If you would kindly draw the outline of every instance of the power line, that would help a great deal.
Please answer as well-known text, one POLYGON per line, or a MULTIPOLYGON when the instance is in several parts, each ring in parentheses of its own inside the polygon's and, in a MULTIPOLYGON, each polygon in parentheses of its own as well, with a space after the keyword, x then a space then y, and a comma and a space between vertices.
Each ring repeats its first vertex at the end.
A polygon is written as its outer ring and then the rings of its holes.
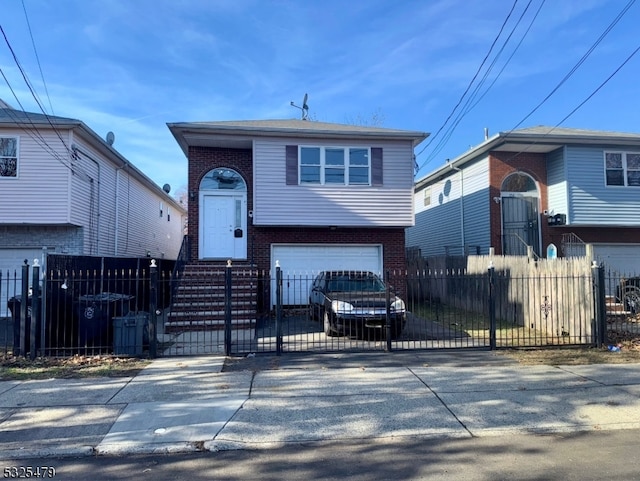
POLYGON ((22 4, 28 29, 32 44, 35 56, 38 66, 41 77, 45 91, 48 100, 52 115, 54 114, 53 108, 46 83, 41 65, 37 51, 32 31, 27 12, 24 0, 22 0, 22 4))
POLYGON ((474 75, 460 98, 446 119, 436 132, 436 134, 431 136, 428 142, 417 155, 421 154, 426 150, 445 127, 460 105, 472 86, 479 74, 494 48, 505 27, 515 8, 519 0, 515 0, 497 35, 493 41, 488 51, 474 75))
MULTIPOLYGON (((640 44, 608 77, 568 114, 554 126, 545 133, 543 134, 542 138, 531 143, 525 148, 509 157, 506 161, 507 162, 515 158, 519 155, 528 151, 530 148, 543 141, 546 136, 552 133, 555 129, 561 125, 576 112, 598 92, 640 51, 640 44)), ((512 130, 507 133, 505 137, 514 131, 512 130)))
POLYGON ((587 51, 564 77, 538 105, 532 110, 509 131, 507 135, 512 132, 523 123, 556 93, 559 88, 573 75, 586 60, 595 49, 617 24, 627 12, 636 0, 630 0, 624 8, 619 13, 587 51))
MULTIPOLYGON (((50 146, 46 140, 42 135, 35 124, 30 119, 31 128, 26 127, 24 122, 16 115, 10 109, 6 109, 7 115, 13 119, 21 130, 22 130, 28 135, 42 148, 65 167, 75 174, 75 169, 64 160, 54 148, 50 146)), ((8 84, 9 89, 10 89, 19 105, 23 108, 13 89, 9 83, 3 71, 0 68, 0 73, 8 84)))
POLYGON ((58 137, 62 143, 69 154, 72 154, 71 149, 69 148, 59 132, 42 106, 33 88, 12 47, 1 25, 0 26, 0 30, 10 51, 19 70, 32 96, 38 105, 40 109, 45 117, 47 121, 58 137))
POLYGON ((464 117, 474 108, 493 86, 500 76, 515 54, 530 30, 546 0, 543 0, 528 27, 522 36, 516 47, 505 63, 500 71, 491 84, 484 92, 480 98, 472 105, 470 105, 474 100, 512 37, 525 16, 533 0, 530 0, 523 11, 516 23, 507 37, 489 67, 484 74, 482 79, 479 84, 475 87, 473 93, 466 101, 462 111, 459 112, 454 122, 447 130, 447 131, 420 167, 421 169, 432 160, 445 146, 464 117))

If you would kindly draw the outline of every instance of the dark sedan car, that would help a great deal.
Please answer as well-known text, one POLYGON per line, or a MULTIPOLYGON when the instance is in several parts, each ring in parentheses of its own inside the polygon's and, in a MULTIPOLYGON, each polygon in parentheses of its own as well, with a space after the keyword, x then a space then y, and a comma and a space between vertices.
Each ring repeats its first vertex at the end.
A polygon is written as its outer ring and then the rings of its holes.
POLYGON ((403 330, 406 320, 406 311, 404 301, 391 293, 388 305, 385 284, 380 277, 370 272, 362 271, 324 271, 319 273, 312 283, 309 300, 313 317, 322 320, 324 324, 324 332, 330 336, 346 333, 360 337, 371 331, 380 333, 383 337, 386 332, 387 306, 389 309, 389 317, 392 338, 397 338, 403 330))

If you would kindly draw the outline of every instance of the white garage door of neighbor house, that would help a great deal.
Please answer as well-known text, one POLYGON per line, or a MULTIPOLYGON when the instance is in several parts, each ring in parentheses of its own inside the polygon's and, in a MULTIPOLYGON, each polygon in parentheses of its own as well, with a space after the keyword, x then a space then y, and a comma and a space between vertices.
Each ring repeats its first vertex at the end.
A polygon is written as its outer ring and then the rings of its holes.
POLYGON ((640 245, 636 244, 615 245, 613 244, 594 244, 594 253, 598 261, 604 263, 606 272, 611 271, 612 274, 628 277, 634 275, 640 275, 640 245))
MULTIPOLYGON (((306 305, 308 301, 311 282, 317 273, 324 270, 354 270, 371 271, 375 273, 381 273, 383 268, 382 255, 382 245, 297 245, 272 245, 271 254, 271 266, 275 269, 276 261, 278 261, 283 273, 283 293, 282 297, 284 305, 306 305)), ((271 294, 272 305, 276 304, 276 293, 274 284, 271 294)))
MULTIPOLYGON (((42 249, 0 248, 0 271, 1 275, 0 298, 0 317, 11 315, 7 309, 7 300, 21 292, 14 292, 15 289, 21 290, 21 282, 15 282, 15 279, 21 279, 22 275, 22 267, 26 258, 30 266, 33 266, 33 261, 36 257, 42 266, 42 249)), ((30 267, 28 276, 32 277, 32 271, 30 267)))

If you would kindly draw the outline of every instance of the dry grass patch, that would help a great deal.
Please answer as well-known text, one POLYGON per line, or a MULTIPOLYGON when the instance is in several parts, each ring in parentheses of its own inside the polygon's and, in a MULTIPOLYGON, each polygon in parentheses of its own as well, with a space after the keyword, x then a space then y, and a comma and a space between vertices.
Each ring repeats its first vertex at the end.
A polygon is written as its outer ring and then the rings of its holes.
POLYGON ((529 365, 566 365, 589 364, 613 364, 640 363, 640 352, 635 345, 631 346, 626 346, 622 343, 621 350, 617 352, 611 352, 607 347, 599 348, 571 348, 525 349, 509 349, 496 351, 497 354, 506 356, 517 360, 519 363, 529 365))
POLYGON ((151 361, 143 359, 109 356, 76 356, 64 358, 46 357, 39 357, 33 360, 21 357, 5 356, 0 359, 0 380, 23 380, 61 378, 113 377, 133 377, 151 361))

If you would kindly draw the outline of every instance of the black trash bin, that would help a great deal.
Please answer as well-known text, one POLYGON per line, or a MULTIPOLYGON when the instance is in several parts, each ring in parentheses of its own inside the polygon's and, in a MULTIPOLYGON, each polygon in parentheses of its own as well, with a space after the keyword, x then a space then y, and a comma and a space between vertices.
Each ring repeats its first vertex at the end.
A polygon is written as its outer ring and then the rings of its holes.
MULTIPOLYGON (((12 315, 13 325, 13 353, 15 354, 19 352, 20 348, 20 321, 22 298, 21 294, 11 298, 7 302, 7 306, 12 315)), ((32 298, 29 296, 27 299, 27 314, 25 322, 25 352, 19 353, 23 355, 30 351, 30 339, 32 314, 31 309, 32 298)), ((40 332, 41 326, 39 318, 36 327, 36 348, 41 347, 40 342, 41 334, 40 332)))
POLYGON ((143 354, 143 346, 145 339, 146 330, 148 329, 148 313, 140 313, 134 314, 130 313, 121 317, 114 317, 113 322, 114 342, 113 346, 115 355, 139 356, 143 354))
POLYGON ((111 324, 113 318, 128 314, 133 296, 116 293, 105 292, 97 294, 79 296, 77 305, 78 321, 78 337, 79 347, 111 348, 113 340, 113 332, 111 324))

